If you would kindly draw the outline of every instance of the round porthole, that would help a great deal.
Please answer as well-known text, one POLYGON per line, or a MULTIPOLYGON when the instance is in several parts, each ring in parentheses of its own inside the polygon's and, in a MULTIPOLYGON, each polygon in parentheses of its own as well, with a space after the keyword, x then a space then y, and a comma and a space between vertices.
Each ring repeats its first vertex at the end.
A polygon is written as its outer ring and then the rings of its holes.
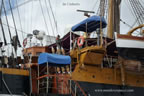
POLYGON ((139 83, 141 81, 138 80, 135 82, 139 83))
POLYGON ((92 75, 92 78, 96 78, 96 76, 94 75, 92 75))

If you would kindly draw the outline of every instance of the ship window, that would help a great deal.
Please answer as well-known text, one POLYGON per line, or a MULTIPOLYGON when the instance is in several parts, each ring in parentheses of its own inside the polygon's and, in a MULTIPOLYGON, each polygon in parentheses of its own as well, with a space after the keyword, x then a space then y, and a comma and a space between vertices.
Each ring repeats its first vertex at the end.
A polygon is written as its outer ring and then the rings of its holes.
POLYGON ((92 74, 92 78, 95 78, 97 76, 93 75, 92 74))

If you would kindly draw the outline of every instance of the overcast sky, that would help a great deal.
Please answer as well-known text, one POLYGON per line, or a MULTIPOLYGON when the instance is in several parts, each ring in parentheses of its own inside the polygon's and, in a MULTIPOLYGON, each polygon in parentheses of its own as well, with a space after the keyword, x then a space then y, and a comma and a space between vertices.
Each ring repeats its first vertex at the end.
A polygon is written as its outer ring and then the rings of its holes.
MULTIPOLYGON (((77 24, 78 23, 84 19, 87 18, 83 16, 83 13, 75 11, 78 9, 93 11, 97 12, 99 4, 99 0, 50 0, 51 2, 52 7, 56 22, 57 22, 57 27, 58 31, 56 31, 56 28, 53 17, 48 0, 21 0, 17 0, 19 7, 18 7, 20 15, 20 22, 19 20, 17 8, 14 8, 16 5, 17 7, 16 0, 11 0, 13 4, 12 4, 14 9, 13 9, 15 21, 16 21, 16 25, 17 29, 24 31, 22 32, 18 31, 18 33, 21 43, 28 33, 31 33, 32 35, 32 30, 34 30, 36 29, 45 31, 47 35, 50 35, 55 36, 60 33, 61 37, 64 35, 64 31, 66 27, 77 24), (46 21, 47 26, 48 28, 48 32, 45 24, 40 5, 40 1, 41 1, 43 11, 46 21), (22 5, 25 1, 27 3, 23 5, 22 5), (50 14, 50 18, 49 19, 48 13, 50 14), (52 24, 49 22, 52 21, 52 24), (51 30, 54 29, 54 32, 51 30), (21 26, 19 25, 22 25, 22 29, 21 26), (31 1, 29 2, 26 1, 31 1), (20 23, 21 20, 21 24, 20 23)), ((130 8, 127 3, 126 0, 123 0, 121 4, 121 19, 130 25, 132 25, 134 22, 135 21, 129 9, 130 8)), ((8 5, 8 0, 4 0, 7 7, 8 19, 10 26, 14 26, 12 18, 11 13, 8 9, 9 3, 8 5)), ((123 34, 127 32, 130 28, 126 25, 122 23, 121 24, 121 31, 119 31, 123 34)), ((9 37, 8 31, 6 26, 4 25, 6 37, 7 37, 7 42, 10 42, 9 37)), ((2 18, 3 23, 6 23, 5 17, 3 13, 2 18)), ((11 27, 12 36, 16 35, 15 34, 14 28, 13 30, 11 27)), ((2 32, 0 32, 0 38, 3 40, 2 32)))

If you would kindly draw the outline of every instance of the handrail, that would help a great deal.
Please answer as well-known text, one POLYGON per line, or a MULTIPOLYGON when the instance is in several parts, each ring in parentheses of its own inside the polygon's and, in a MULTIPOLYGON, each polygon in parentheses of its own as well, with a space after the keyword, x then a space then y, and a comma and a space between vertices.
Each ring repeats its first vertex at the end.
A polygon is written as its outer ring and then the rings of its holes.
POLYGON ((46 77, 59 77, 70 78, 70 76, 66 76, 58 75, 50 75, 46 74, 48 75, 44 75, 37 78, 37 80, 39 80, 46 77))
POLYGON ((130 30, 127 34, 130 36, 131 36, 134 31, 140 28, 144 27, 144 24, 142 24, 130 30))

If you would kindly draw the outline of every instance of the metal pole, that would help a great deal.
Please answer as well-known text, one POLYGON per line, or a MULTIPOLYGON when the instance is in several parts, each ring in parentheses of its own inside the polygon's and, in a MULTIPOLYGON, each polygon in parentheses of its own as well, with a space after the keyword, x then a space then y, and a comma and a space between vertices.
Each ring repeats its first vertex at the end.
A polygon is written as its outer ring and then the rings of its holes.
POLYGON ((72 32, 70 32, 70 52, 72 48, 71 42, 72 36, 72 32))
POLYGON ((29 95, 31 96, 32 90, 32 77, 31 72, 32 74, 31 69, 31 68, 30 66, 29 73, 30 77, 29 75, 30 81, 30 94, 29 95))
MULTIPOLYGON (((32 74, 31 76, 32 72, 31 66, 32 58, 32 54, 29 59, 29 68, 30 66, 29 71, 29 73, 30 77, 29 75, 30 81, 30 96, 31 96, 32 90, 32 74)), ((22 55, 22 59, 24 59, 23 54, 22 55)), ((39 72, 39 68, 38 68, 38 72, 39 72)), ((39 67, 39 65, 37 66, 39 67)), ((39 75, 38 76, 39 78, 39 75)), ((38 93, 39 93, 39 92, 38 91, 38 93)), ((38 73, 38 74, 39 74, 39 73, 38 73)))
POLYGON ((75 83, 75 96, 76 96, 77 91, 77 87, 75 83))
MULTIPOLYGON (((46 93, 48 93, 49 81, 48 82, 49 78, 48 76, 47 78, 47 82, 46 93)), ((48 61, 47 64, 47 75, 49 74, 48 70, 49 72, 48 67, 48 61)))
POLYGON ((102 23, 102 16, 100 16, 100 44, 102 47, 103 43, 103 36, 102 23))
MULTIPOLYGON (((38 80, 38 95, 39 93, 39 78, 38 80)), ((39 64, 38 66, 38 78, 39 76, 39 64)))
POLYGON ((2 67, 3 62, 2 58, 3 60, 2 56, 3 58, 2 48, 0 46, 0 55, 1 59, 0 62, 1 60, 0 67, 2 67))
POLYGON ((63 84, 64 80, 63 76, 63 72, 62 74, 62 81, 63 79, 62 86, 62 95, 63 93, 63 89, 64 91, 63 84))
POLYGON ((85 46, 87 47, 88 46, 87 41, 87 34, 88 36, 87 29, 87 22, 86 24, 86 42, 85 46))
MULTIPOLYGON (((70 63, 70 77, 73 75, 71 74, 72 72, 72 65, 70 63)), ((71 78, 70 80, 70 94, 71 92, 71 78)))
POLYGON ((97 32, 97 45, 100 46, 100 28, 97 32))

